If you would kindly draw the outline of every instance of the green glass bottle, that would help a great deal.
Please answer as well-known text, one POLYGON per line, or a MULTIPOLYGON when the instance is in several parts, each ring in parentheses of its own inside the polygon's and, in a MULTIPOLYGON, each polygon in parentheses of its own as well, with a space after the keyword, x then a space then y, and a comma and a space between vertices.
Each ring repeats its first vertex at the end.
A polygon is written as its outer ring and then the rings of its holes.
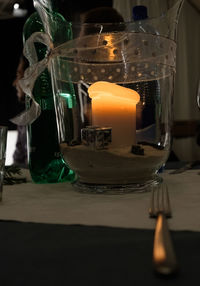
MULTIPOLYGON (((73 171, 69 169, 60 152, 56 119, 51 81, 51 77, 48 70, 46 68, 36 80, 33 90, 33 95, 35 99, 39 104, 41 108, 41 115, 31 124, 27 127, 28 147, 28 153, 29 167, 32 179, 36 183, 53 183, 65 181, 73 182, 75 175, 73 171)), ((67 40, 71 37, 70 31, 67 29, 66 20, 59 13, 52 11, 51 14, 52 23, 54 23, 53 27, 51 27, 51 36, 53 40, 57 45, 67 40)), ((36 11, 27 20, 24 26, 23 32, 24 42, 35 32, 43 32, 44 30, 43 24, 39 15, 36 11)), ((46 46, 41 43, 35 43, 38 60, 42 60, 44 58, 47 51, 46 46)), ((27 107, 30 107, 30 100, 27 99, 27 107)))

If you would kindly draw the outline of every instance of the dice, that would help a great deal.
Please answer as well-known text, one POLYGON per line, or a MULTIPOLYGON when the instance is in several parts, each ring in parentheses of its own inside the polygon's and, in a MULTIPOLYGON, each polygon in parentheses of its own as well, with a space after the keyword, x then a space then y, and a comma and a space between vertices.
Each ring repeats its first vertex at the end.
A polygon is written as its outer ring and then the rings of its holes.
POLYGON ((91 147, 96 150, 107 149, 109 145, 112 141, 112 128, 110 127, 89 126, 88 126, 87 127, 82 129, 81 131, 81 135, 82 143, 87 146, 91 147))

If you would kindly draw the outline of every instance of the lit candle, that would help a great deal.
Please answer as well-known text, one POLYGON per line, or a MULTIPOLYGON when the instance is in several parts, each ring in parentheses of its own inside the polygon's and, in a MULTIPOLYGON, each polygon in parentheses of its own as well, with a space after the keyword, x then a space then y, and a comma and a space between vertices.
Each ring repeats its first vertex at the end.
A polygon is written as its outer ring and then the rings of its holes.
POLYGON ((114 147, 132 145, 136 143, 136 104, 139 102, 140 98, 139 94, 135 91, 131 89, 120 86, 116 84, 102 81, 98 81, 91 85, 88 89, 89 96, 92 98, 92 125, 103 127, 112 127, 112 146, 114 147))

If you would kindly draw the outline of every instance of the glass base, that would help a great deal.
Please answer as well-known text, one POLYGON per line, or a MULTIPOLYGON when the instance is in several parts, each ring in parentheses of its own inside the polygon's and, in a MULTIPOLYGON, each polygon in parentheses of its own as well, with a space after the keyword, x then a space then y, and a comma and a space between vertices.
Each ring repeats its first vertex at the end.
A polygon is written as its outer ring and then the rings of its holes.
POLYGON ((53 159, 50 163, 45 165, 43 169, 42 167, 35 165, 33 169, 33 164, 29 164, 29 168, 31 176, 31 177, 34 183, 42 184, 51 183, 68 182, 72 182, 75 180, 75 176, 76 176, 73 170, 69 169, 64 160, 59 158, 60 159, 53 159))
POLYGON ((91 184, 83 183, 77 180, 77 181, 73 183, 73 185, 76 191, 83 193, 98 194, 102 194, 115 195, 133 193, 141 193, 150 191, 153 186, 160 184, 163 180, 160 176, 156 176, 153 180, 143 183, 127 184, 100 184, 91 184))

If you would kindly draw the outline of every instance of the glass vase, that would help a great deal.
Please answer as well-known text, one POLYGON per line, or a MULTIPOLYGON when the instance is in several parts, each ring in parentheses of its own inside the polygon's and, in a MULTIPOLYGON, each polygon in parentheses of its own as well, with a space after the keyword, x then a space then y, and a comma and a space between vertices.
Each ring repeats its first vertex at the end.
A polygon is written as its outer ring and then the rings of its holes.
POLYGON ((77 179, 75 185, 79 191, 102 193, 116 193, 138 191, 145 191, 153 184, 158 184, 161 180, 158 172, 165 164, 171 151, 172 102, 174 90, 174 84, 176 65, 176 32, 179 14, 183 0, 167 1, 168 5, 161 15, 151 18, 147 17, 138 21, 114 23, 89 23, 81 24, 71 23, 71 28, 73 39, 61 45, 57 56, 52 59, 51 72, 61 152, 72 170, 76 171, 77 179))

